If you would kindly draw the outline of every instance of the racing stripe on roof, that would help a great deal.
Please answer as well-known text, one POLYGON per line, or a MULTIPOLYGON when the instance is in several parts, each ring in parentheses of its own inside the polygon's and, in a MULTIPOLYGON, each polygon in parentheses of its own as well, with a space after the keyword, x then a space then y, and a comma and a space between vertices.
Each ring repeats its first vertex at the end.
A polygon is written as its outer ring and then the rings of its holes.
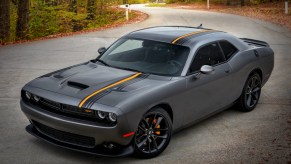
POLYGON ((80 102, 78 106, 81 108, 88 100, 99 93, 101 93, 101 92, 116 86, 120 84, 124 83, 137 77, 143 73, 137 73, 135 74, 134 74, 124 79, 118 81, 109 85, 98 90, 94 92, 86 97, 80 102))
POLYGON ((205 29, 206 30, 202 30, 189 33, 181 36, 177 38, 170 43, 175 44, 180 44, 180 45, 193 38, 199 35, 200 36, 199 34, 212 33, 217 31, 213 30, 205 29))

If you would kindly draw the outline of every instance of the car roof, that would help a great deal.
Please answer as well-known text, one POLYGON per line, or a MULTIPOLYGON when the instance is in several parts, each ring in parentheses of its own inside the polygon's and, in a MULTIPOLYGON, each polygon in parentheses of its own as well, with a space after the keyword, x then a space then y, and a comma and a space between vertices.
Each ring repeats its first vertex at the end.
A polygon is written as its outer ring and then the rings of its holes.
POLYGON ((158 26, 156 27, 151 27, 131 32, 131 33, 125 36, 128 37, 140 39, 152 40, 157 41, 169 43, 180 45, 182 45, 188 41, 192 39, 200 36, 218 33, 221 33, 221 31, 214 30, 210 29, 206 29, 201 27, 197 27, 179 26, 158 26))

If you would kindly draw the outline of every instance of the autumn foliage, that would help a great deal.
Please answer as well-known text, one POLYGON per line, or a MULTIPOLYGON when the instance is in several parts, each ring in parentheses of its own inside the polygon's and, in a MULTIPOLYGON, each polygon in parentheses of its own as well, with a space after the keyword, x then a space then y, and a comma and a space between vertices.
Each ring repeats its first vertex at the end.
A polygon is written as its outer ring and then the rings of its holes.
MULTIPOLYGON (((26 40, 31 40, 52 35, 76 32, 79 31, 85 31, 110 25, 125 21, 125 15, 124 10, 118 8, 117 6, 121 3, 120 0, 47 0, 0 0, 0 44, 4 44, 26 40)), ((132 18, 137 15, 133 11, 128 17, 132 18)))

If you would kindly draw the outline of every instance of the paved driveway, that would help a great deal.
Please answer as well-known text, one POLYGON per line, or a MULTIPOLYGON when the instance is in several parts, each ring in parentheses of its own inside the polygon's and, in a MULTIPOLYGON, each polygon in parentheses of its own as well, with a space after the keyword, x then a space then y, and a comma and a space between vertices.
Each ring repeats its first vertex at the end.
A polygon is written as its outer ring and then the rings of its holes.
POLYGON ((291 160, 291 37, 290 31, 276 25, 239 16, 201 11, 160 8, 145 8, 141 6, 133 7, 150 15, 149 19, 139 24, 128 25, 118 28, 61 38, 0 47, 0 135, 0 163, 109 163, 116 162, 133 163, 137 162, 146 163, 221 163, 263 163, 268 162, 285 163, 291 160), (275 51, 275 67, 269 82, 264 86, 260 102, 255 111, 248 113, 242 113, 232 109, 227 110, 200 123, 184 130, 175 135, 166 151, 158 157, 150 160, 140 160, 132 157, 112 159, 93 156, 55 147, 39 140, 26 133, 24 128, 29 123, 19 108, 19 93, 22 86, 29 81, 45 73, 88 60, 97 57, 97 47, 108 46, 119 37, 133 30, 155 25, 179 25, 196 26, 202 23, 206 27, 226 31, 239 37, 247 37, 267 41, 275 51))

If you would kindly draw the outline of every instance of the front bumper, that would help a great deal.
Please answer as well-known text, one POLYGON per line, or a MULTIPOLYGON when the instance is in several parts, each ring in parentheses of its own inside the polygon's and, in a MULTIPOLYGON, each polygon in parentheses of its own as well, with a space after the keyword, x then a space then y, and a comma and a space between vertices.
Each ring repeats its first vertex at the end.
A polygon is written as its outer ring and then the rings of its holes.
POLYGON ((132 145, 124 147, 120 147, 117 149, 115 149, 111 150, 106 148, 101 145, 97 146, 93 148, 87 148, 74 145, 59 141, 49 137, 43 134, 39 131, 31 124, 26 127, 26 131, 32 135, 47 142, 56 146, 68 149, 77 151, 91 154, 100 156, 111 157, 121 157, 129 155, 133 153, 134 151, 133 147, 132 145))
POLYGON ((32 106, 27 104, 21 100, 20 104, 22 110, 32 124, 26 127, 26 130, 31 134, 48 142, 58 146, 70 149, 88 153, 97 155, 115 157, 128 155, 133 153, 133 148, 131 145, 131 141, 133 136, 125 138, 122 138, 123 134, 130 132, 127 120, 122 115, 118 117, 118 123, 114 126, 105 126, 99 125, 93 122, 88 122, 81 120, 74 119, 63 116, 58 115, 54 113, 49 112, 35 106, 32 106), (44 133, 36 127, 39 127, 35 124, 38 123, 50 128, 66 133, 80 135, 92 138, 94 138, 94 146, 88 147, 83 145, 79 145, 75 143, 65 142, 44 133), (115 148, 110 149, 103 146, 109 143, 115 144, 115 148))

